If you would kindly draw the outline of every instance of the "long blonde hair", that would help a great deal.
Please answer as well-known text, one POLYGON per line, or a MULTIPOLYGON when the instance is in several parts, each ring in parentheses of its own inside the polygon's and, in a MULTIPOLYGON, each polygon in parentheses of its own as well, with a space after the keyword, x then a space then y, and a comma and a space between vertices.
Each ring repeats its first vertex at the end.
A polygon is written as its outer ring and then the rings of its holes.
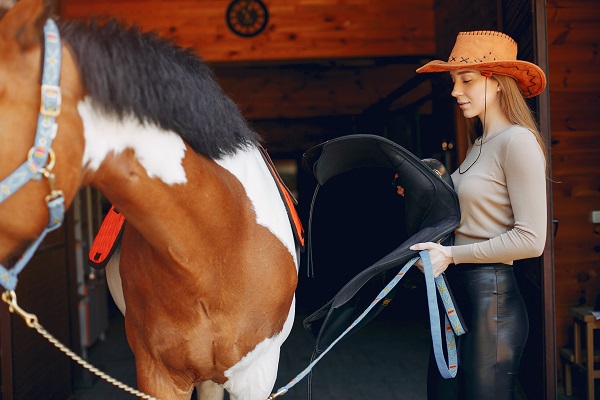
MULTIPOLYGON (((506 76, 494 74, 493 78, 498 82, 500 90, 498 94, 501 108, 505 114, 513 124, 519 125, 525 127, 533 133, 546 159, 547 152, 546 145, 541 136, 538 126, 531 110, 528 106, 518 87, 516 82, 513 78, 506 76)), ((477 132, 478 125, 480 125, 478 117, 466 119, 467 133, 472 144, 479 135, 477 132)))

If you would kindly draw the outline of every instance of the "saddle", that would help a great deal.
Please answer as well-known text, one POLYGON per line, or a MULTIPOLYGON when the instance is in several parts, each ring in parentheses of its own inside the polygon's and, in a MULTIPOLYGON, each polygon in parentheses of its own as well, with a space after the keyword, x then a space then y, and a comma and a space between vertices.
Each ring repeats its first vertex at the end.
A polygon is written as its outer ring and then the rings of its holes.
MULTIPOLYGON (((317 184, 311 205, 307 241, 307 251, 309 275, 316 265, 320 267, 318 277, 328 281, 331 272, 344 275, 349 279, 328 302, 304 320, 304 327, 316 340, 316 353, 324 351, 364 312, 376 296, 405 263, 417 256, 419 252, 408 249, 411 245, 422 242, 440 242, 446 245, 453 244, 453 232, 460 222, 459 202, 450 178, 443 164, 433 159, 421 160, 404 148, 382 137, 363 134, 340 137, 312 147, 303 156, 303 167, 316 177, 317 184), (397 194, 397 185, 404 188, 404 195, 397 194)), ((374 307, 353 329, 353 333, 374 318, 392 300, 396 291, 395 287, 378 306, 374 307)))

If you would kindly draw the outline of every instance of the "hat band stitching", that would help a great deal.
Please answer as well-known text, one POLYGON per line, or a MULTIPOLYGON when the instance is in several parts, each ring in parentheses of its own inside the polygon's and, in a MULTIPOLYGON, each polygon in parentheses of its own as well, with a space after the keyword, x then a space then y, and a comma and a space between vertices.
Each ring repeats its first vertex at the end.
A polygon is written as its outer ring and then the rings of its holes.
POLYGON ((459 35, 470 36, 497 36, 506 39, 512 43, 516 45, 517 45, 516 41, 513 38, 506 34, 501 32, 495 31, 484 30, 480 31, 460 32, 459 31, 459 35))
POLYGON ((507 69, 512 68, 513 68, 519 71, 525 71, 528 77, 529 76, 530 77, 529 82, 532 84, 525 86, 524 91, 526 90, 529 94, 533 94, 531 88, 538 85, 533 81, 536 79, 536 75, 532 75, 530 72, 530 69, 524 69, 518 68, 520 67, 516 65, 512 66, 506 66, 500 64, 491 66, 488 67, 498 68, 498 67, 507 69))

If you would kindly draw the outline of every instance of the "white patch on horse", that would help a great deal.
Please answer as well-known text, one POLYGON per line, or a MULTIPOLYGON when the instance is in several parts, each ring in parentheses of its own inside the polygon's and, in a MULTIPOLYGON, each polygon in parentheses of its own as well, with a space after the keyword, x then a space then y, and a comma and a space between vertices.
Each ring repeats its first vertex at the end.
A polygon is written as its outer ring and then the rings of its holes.
POLYGON ((295 313, 295 298, 294 296, 288 316, 281 332, 271 338, 266 339, 260 343, 249 353, 242 358, 237 364, 225 371, 225 375, 229 380, 222 386, 235 396, 237 400, 247 400, 266 399, 271 393, 276 380, 280 354, 280 347, 287 338, 292 329, 295 313))
POLYGON ((185 153, 186 146, 182 138, 174 132, 163 130, 154 125, 141 123, 133 117, 124 117, 121 121, 116 117, 107 115, 93 107, 91 99, 88 97, 78 104, 78 110, 84 124, 85 147, 82 166, 95 171, 110 152, 118 154, 126 149, 132 149, 140 163, 150 178, 157 178, 170 185, 187 183, 187 178, 182 163, 185 153))
POLYGON ((215 161, 236 176, 243 185, 249 198, 253 204, 257 219, 257 223, 266 227, 285 245, 292 255, 297 268, 298 262, 294 237, 285 206, 283 201, 273 201, 281 198, 278 188, 258 148, 253 146, 245 150, 240 150, 235 154, 215 161))

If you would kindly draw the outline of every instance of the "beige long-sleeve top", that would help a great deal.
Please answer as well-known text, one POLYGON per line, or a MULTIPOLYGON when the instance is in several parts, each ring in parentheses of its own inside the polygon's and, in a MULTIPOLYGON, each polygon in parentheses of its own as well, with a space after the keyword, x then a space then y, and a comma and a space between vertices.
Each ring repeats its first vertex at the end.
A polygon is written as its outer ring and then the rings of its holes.
POLYGON ((481 145, 479 140, 469 149, 465 160, 460 168, 461 174, 457 170, 452 175, 453 182, 459 198, 461 211, 461 221, 455 232, 455 244, 451 249, 455 264, 468 263, 499 263, 512 264, 514 260, 540 256, 543 251, 546 239, 547 215, 545 158, 532 132, 523 127, 515 125, 507 130, 485 139, 481 145))

